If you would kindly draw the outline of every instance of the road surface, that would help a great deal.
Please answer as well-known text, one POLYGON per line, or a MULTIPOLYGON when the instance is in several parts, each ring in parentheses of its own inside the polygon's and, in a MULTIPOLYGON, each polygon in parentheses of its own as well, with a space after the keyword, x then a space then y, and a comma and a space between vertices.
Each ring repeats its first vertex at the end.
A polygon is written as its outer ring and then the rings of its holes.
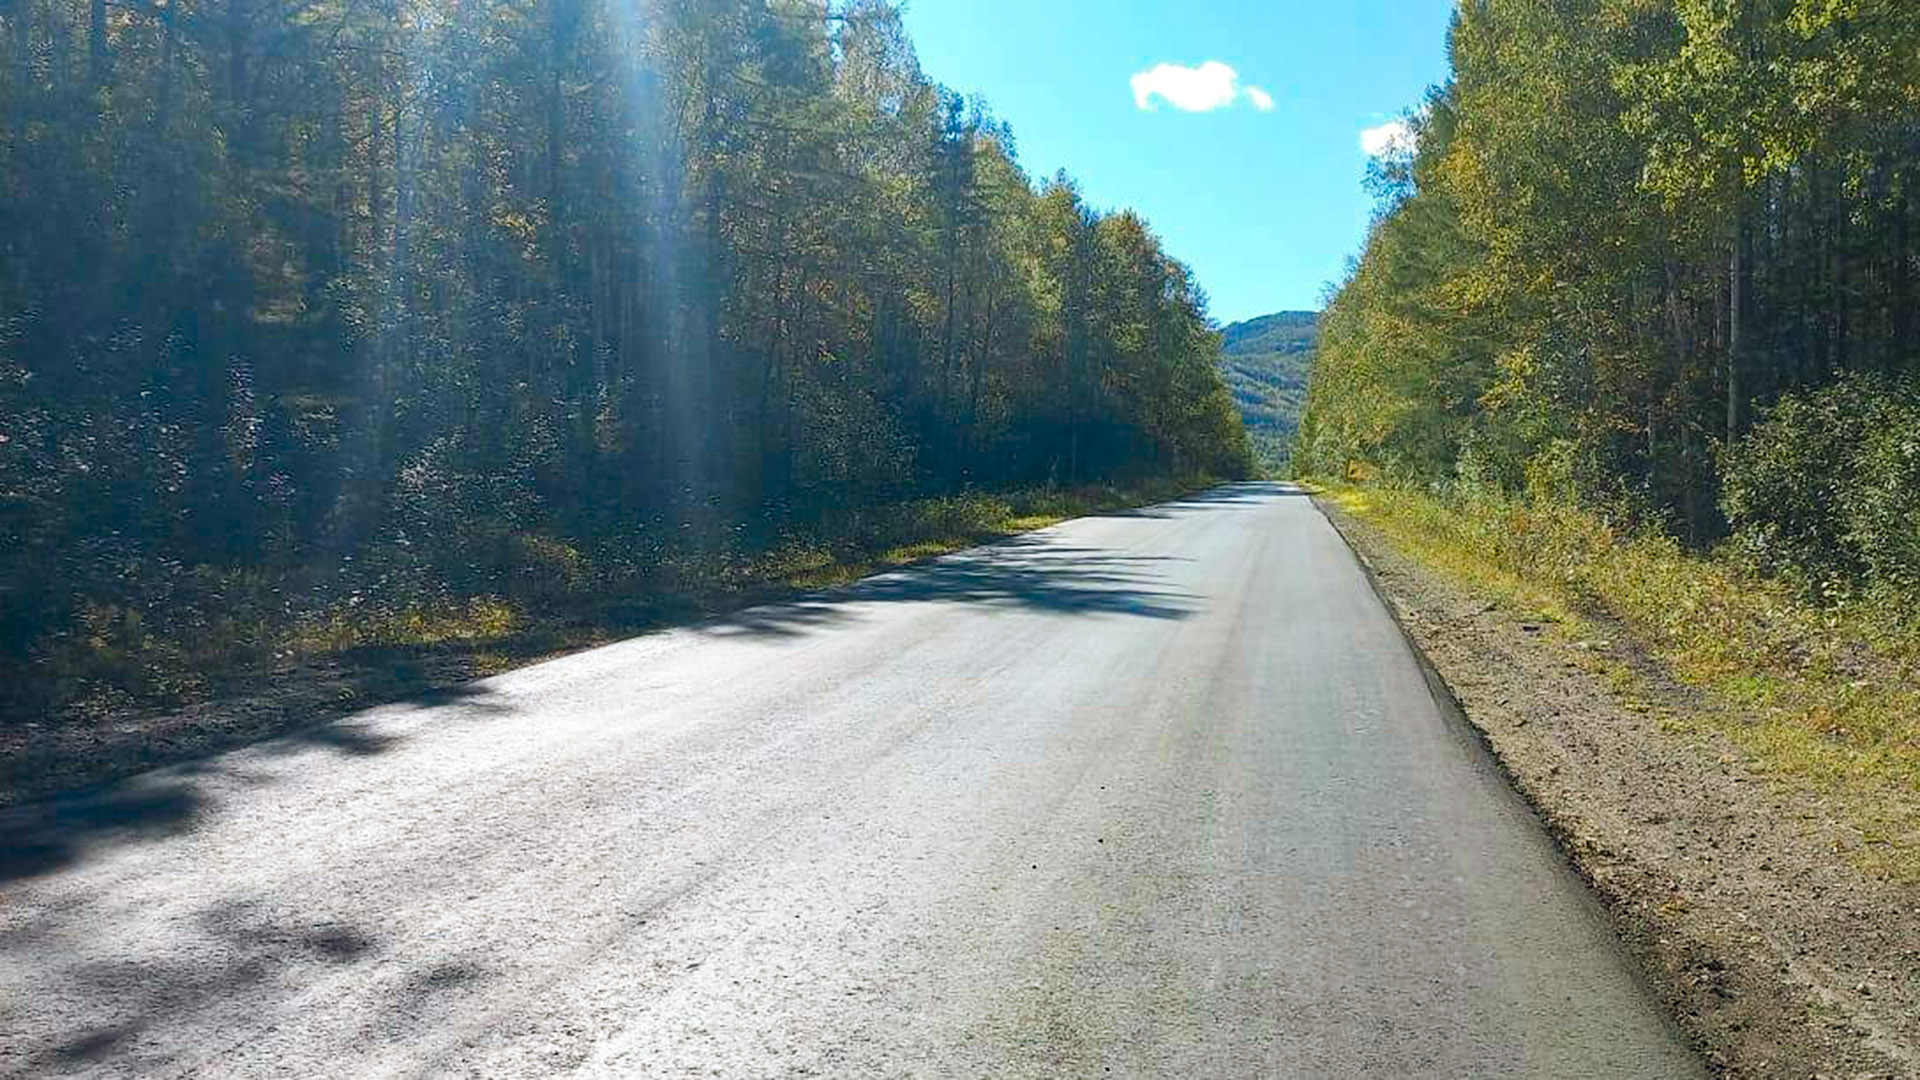
POLYGON ((826 593, 575 655, 118 786, 89 798, 0 817, 9 869, 0 886, 0 1074, 651 1076, 1694 1076, 1699 1069, 1643 988, 1589 896, 1471 737, 1435 703, 1413 656, 1342 542, 1307 499, 1280 485, 1242 484, 1140 511, 1087 518, 826 593))

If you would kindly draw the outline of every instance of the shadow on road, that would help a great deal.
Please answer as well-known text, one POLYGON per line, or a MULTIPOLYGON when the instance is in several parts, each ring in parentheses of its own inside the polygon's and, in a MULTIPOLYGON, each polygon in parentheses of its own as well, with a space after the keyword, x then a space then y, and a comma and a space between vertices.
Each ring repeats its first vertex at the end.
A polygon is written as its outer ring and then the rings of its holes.
MULTIPOLYGON (((29 1056, 25 1045, 7 1066, 24 1064, 28 1075, 84 1068, 124 1051, 151 1028, 266 981, 290 979, 289 971, 341 967, 380 956, 382 945, 375 933, 314 911, 289 912, 230 898, 203 908, 179 933, 198 938, 202 945, 194 959, 106 958, 70 949, 110 895, 81 888, 79 902, 37 908, 35 917, 0 924, 0 966, 59 963, 63 993, 81 1005, 73 1013, 85 1021, 29 1056)), ((102 786, 0 811, 0 892, 38 876, 79 867, 112 852, 189 833, 219 810, 214 779, 252 785, 276 783, 275 770, 254 768, 267 760, 316 753, 360 759, 389 752, 406 741, 364 713, 317 725, 258 744, 248 758, 208 757, 102 786)), ((417 695, 402 703, 412 707, 494 711, 483 686, 469 685, 417 695)), ((432 993, 479 976, 479 970, 431 970, 429 984, 410 988, 410 1009, 424 1004, 432 993)))
POLYGON ((371 961, 401 967, 407 974, 395 979, 389 1005, 359 1020, 369 1038, 397 1017, 412 1023, 496 974, 486 957, 459 948, 442 955, 396 956, 378 931, 327 914, 321 895, 312 908, 227 896, 165 926, 164 950, 120 949, 106 951, 74 946, 88 937, 88 923, 105 917, 98 903, 105 896, 43 910, 39 919, 0 932, 0 963, 56 970, 60 996, 73 1022, 36 1045, 22 1040, 0 1056, 0 1075, 39 1075, 85 1070, 133 1051, 152 1031, 257 991, 285 1001, 267 987, 299 988, 326 978, 328 973, 371 961))
MULTIPOLYGON (((379 940, 359 928, 337 921, 276 915, 244 901, 226 901, 209 906, 177 931, 200 940, 200 956, 191 960, 129 957, 110 959, 77 957, 61 970, 65 994, 85 1006, 74 1011, 85 1019, 40 1052, 43 1059, 28 1066, 36 1071, 76 1069, 112 1055, 151 1027, 270 980, 293 981, 289 973, 302 968, 337 968, 375 957, 382 950, 379 940)), ((0 938, 0 956, 20 946, 20 942, 0 938)))
POLYGON ((1098 549, 1065 545, 1026 534, 907 569, 870 578, 850 586, 760 606, 702 623, 697 629, 710 635, 784 637, 827 629, 856 619, 862 605, 905 602, 932 602, 1071 615, 1115 615, 1181 620, 1192 613, 1195 597, 1161 587, 1161 579, 1150 571, 1155 563, 1175 560, 1166 556, 1109 554, 1098 549))
MULTIPOLYGON (((57 965, 63 992, 79 1003, 73 1024, 19 1059, 32 1071, 79 1070, 134 1051, 172 1018, 200 1012, 268 983, 323 978, 326 971, 363 963, 406 964, 410 973, 394 982, 395 1015, 417 1016, 495 976, 486 957, 396 958, 376 926, 355 926, 316 906, 295 911, 237 897, 222 883, 213 890, 220 898, 169 930, 194 947, 168 956, 108 955, 84 946, 91 921, 109 917, 108 890, 95 893, 83 878, 69 893, 78 903, 36 906, 34 917, 0 925, 0 964, 57 965)), ((1024 535, 834 589, 755 607, 695 626, 699 633, 781 640, 821 631, 871 615, 876 604, 921 603, 1071 617, 1182 620, 1198 611, 1199 597, 1171 588, 1165 570, 1185 558, 1083 545, 1047 535, 1024 535)), ((220 812, 223 798, 239 786, 275 784, 309 765, 306 759, 270 766, 272 760, 315 754, 314 765, 391 753, 424 726, 383 724, 378 711, 363 710, 256 744, 243 754, 212 755, 107 785, 0 811, 0 887, 35 888, 29 879, 64 870, 81 870, 113 853, 194 833, 220 812)), ((508 711, 482 681, 424 694, 396 695, 391 702, 411 710, 508 711)), ((1263 501, 1275 494, 1294 494, 1275 485, 1240 485, 1125 515, 1165 517, 1263 501)))
MULTIPOLYGON (((0 810, 0 885, 76 865, 90 854, 188 832, 213 809, 204 783, 211 777, 238 775, 234 763, 225 756, 206 757, 129 779, 0 810)), ((377 728, 363 714, 341 718, 288 733, 258 744, 256 751, 270 757, 286 757, 318 749, 358 759, 386 752, 403 740, 377 728)), ((401 698, 399 705, 429 709, 449 705, 486 709, 486 690, 477 683, 401 698)))
MULTIPOLYGON (((1022 536, 837 589, 758 606, 697 625, 697 631, 712 635, 781 638, 826 630, 854 619, 865 605, 923 601, 1078 615, 1181 619, 1191 612, 1193 597, 1163 588, 1151 567, 1169 557, 1117 554, 1022 536)), ((208 756, 122 781, 0 811, 0 884, 75 866, 93 854, 190 832, 214 810, 203 781, 217 775, 235 775, 231 756, 208 756)), ((322 722, 257 744, 254 753, 280 757, 322 749, 348 758, 368 757, 389 751, 399 739, 361 713, 322 722)), ((475 682, 429 693, 395 697, 390 703, 419 710, 454 704, 487 709, 485 683, 475 682)))
POLYGON ((1250 481, 1224 485, 1168 502, 1148 506, 1110 511, 1092 516, 1120 518, 1175 518, 1185 513, 1225 507, 1262 505, 1274 498, 1307 497, 1304 491, 1290 483, 1267 481, 1250 481))

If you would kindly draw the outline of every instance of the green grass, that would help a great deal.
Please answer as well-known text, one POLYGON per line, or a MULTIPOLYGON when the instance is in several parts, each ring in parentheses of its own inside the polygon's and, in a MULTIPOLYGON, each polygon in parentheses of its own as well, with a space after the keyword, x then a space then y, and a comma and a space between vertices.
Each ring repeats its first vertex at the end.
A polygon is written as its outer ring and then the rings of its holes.
MULTIPOLYGON (((1604 616, 1617 621, 1683 682, 1701 690, 1714 705, 1703 717, 1662 720, 1669 730, 1704 727, 1725 736, 1749 758, 1749 767, 1780 783, 1820 793, 1866 839, 1851 853, 1858 864, 1876 874, 1920 882, 1920 641, 1895 607, 1831 606, 1724 559, 1690 554, 1665 537, 1622 533, 1589 512, 1489 494, 1456 497, 1382 485, 1320 489, 1334 504, 1379 529, 1399 549, 1521 616, 1548 620, 1563 639, 1578 643, 1606 633, 1604 616)), ((1629 672, 1613 672, 1609 679, 1617 695, 1636 705, 1642 693, 1629 672)))

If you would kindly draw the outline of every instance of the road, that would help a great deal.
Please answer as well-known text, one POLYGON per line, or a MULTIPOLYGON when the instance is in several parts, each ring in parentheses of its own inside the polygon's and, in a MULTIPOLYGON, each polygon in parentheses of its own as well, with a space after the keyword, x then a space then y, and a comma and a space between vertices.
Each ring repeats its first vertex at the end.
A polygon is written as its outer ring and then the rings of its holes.
POLYGON ((1411 652, 1341 540, 1306 498, 1280 485, 1243 484, 1144 510, 1089 517, 866 582, 528 667, 435 699, 383 707, 312 731, 0 819, 12 869, 0 886, 0 1073, 134 1075, 831 1076, 1696 1076, 1699 1068, 1649 997, 1588 893, 1470 735, 1434 701, 1411 652))

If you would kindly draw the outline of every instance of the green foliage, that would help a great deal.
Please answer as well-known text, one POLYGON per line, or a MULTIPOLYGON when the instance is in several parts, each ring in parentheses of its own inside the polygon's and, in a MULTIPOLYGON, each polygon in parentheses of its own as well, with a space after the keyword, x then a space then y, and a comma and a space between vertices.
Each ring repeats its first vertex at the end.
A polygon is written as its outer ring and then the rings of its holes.
MULTIPOLYGON (((1370 232, 1364 258, 1324 313, 1307 403, 1296 445, 1296 467, 1309 474, 1346 475, 1354 466, 1411 480, 1443 478, 1452 472, 1459 448, 1476 426, 1480 404, 1497 374, 1493 357, 1478 329, 1486 308, 1474 308, 1454 267, 1480 259, 1484 247, 1463 228, 1456 207, 1443 196, 1416 196, 1379 218, 1370 232)), ((1442 143, 1441 112, 1418 121, 1426 156, 1442 143)), ((1423 176, 1431 166, 1423 161, 1412 165, 1423 176)))
POLYGON ((1218 374, 1202 293, 1137 215, 1095 213, 1065 177, 1037 186, 1020 170, 1006 124, 922 76, 895 6, 885 0, 613 3, 573 0, 101 4, 37 0, 0 5, 0 688, 9 716, 39 716, 82 694, 154 698, 197 666, 270 657, 292 631, 355 609, 377 639, 476 624, 474 603, 519 609, 600 587, 631 598, 740 565, 861 511, 1003 489, 1098 484, 1197 472, 1243 475, 1251 453, 1218 374))
POLYGON ((1317 334, 1317 312, 1280 312, 1229 325, 1222 330, 1221 370, 1257 455, 1265 468, 1276 473, 1285 471, 1305 398, 1317 334))
MULTIPOLYGON (((1721 0, 1478 1, 1461 4, 1450 35, 1451 78, 1412 116, 1418 148, 1375 164, 1373 185, 1383 199, 1363 257, 1328 308, 1295 457, 1312 474, 1382 476, 1433 485, 1461 477, 1515 491, 1543 482, 1591 506, 1624 507, 1701 547, 1722 535, 1719 464, 1772 403, 1855 373, 1903 373, 1920 353, 1915 313, 1920 165, 1920 6, 1895 0, 1725 2, 1721 0)), ((1807 546, 1841 542, 1807 500, 1821 481, 1801 477, 1802 525, 1776 524, 1768 543, 1800 546, 1782 557, 1804 565, 1818 560, 1807 546)), ((1755 453, 1788 470, 1790 453, 1777 446, 1755 453)), ((1881 472, 1899 475, 1898 451, 1888 448, 1881 472)))
POLYGON ((1292 355, 1310 353, 1316 339, 1317 312, 1303 311, 1283 311, 1231 324, 1222 330, 1223 354, 1234 356, 1275 354, 1292 355))
POLYGON ((1877 587, 1908 593, 1920 588, 1920 395, 1908 384, 1867 377, 1850 377, 1833 385, 1783 398, 1725 458, 1722 502, 1740 548, 1767 568, 1795 573, 1818 586, 1877 587))

